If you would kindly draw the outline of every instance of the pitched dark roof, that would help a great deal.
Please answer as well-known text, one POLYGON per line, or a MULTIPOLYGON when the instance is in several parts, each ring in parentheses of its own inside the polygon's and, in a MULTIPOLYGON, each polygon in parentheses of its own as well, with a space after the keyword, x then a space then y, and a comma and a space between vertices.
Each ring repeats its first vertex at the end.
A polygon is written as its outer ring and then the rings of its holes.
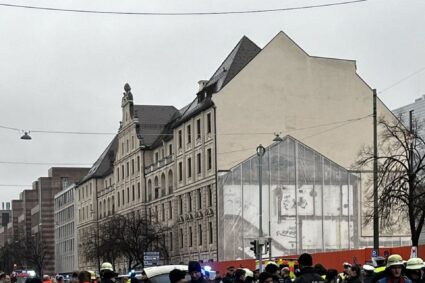
POLYGON ((105 150, 93 165, 89 171, 86 176, 84 176, 80 182, 81 183, 93 178, 105 177, 113 172, 113 164, 118 147, 118 136, 116 135, 108 146, 105 150))
POLYGON ((143 138, 143 144, 148 147, 152 146, 159 137, 164 131, 167 125, 168 124, 179 116, 179 111, 173 106, 147 105, 134 105, 134 110, 138 117, 140 122, 138 129, 139 138, 143 138))
POLYGON ((211 89, 214 94, 219 91, 239 73, 261 50, 255 43, 245 36, 244 35, 235 47, 216 71, 210 79, 206 85, 205 89, 211 89))

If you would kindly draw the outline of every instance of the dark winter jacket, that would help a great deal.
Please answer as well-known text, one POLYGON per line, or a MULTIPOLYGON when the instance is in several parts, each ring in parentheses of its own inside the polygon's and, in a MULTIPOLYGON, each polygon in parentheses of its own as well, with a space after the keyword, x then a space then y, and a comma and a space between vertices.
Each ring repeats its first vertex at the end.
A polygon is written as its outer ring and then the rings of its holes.
POLYGON ((293 283, 323 283, 325 282, 323 278, 317 273, 316 272, 313 267, 305 267, 301 269, 301 275, 293 281, 295 282, 293 283))

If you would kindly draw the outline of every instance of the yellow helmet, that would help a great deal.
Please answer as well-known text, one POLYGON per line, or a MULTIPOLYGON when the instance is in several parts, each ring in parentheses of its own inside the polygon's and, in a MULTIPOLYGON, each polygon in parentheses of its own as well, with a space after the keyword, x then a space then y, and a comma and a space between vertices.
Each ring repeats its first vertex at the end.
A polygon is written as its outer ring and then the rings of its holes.
POLYGON ((412 258, 407 261, 406 269, 412 270, 423 269, 421 268, 425 267, 423 260, 420 258, 412 258))
POLYGON ((401 256, 397 254, 393 254, 388 257, 387 264, 387 268, 391 266, 393 266, 404 265, 403 260, 401 256))

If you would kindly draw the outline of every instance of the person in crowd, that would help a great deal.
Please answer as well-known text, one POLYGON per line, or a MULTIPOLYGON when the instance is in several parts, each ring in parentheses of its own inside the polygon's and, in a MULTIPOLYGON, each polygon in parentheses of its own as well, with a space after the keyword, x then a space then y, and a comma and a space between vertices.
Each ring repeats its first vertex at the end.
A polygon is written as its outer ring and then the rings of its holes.
POLYGON ((372 258, 372 261, 375 268, 374 272, 375 274, 373 281, 374 283, 378 281, 386 276, 386 258, 384 257, 378 256, 380 257, 372 258))
POLYGON ((91 283, 91 275, 89 271, 80 271, 78 275, 79 283, 91 283))
POLYGON ((363 283, 360 276, 361 276, 361 270, 359 265, 355 264, 350 267, 349 274, 347 281, 349 283, 363 283))
POLYGON ((235 278, 234 283, 245 283, 246 277, 246 271, 244 269, 240 268, 235 271, 235 278))
POLYGON ((325 267, 322 264, 318 263, 316 264, 315 264, 314 268, 317 273, 321 276, 324 281, 326 280, 326 275, 327 271, 325 267))
POLYGON ((276 263, 272 262, 269 262, 265 267, 264 271, 269 273, 272 274, 273 278, 273 281, 276 283, 278 283, 280 279, 279 267, 276 263))
POLYGON ((199 262, 195 261, 190 261, 188 265, 188 271, 191 277, 191 283, 208 283, 206 279, 203 276, 201 266, 199 262))
POLYGON ((220 273, 221 272, 217 270, 216 272, 216 276, 214 280, 214 283, 218 283, 222 282, 222 278, 220 273))
POLYGON ((259 269, 257 269, 253 271, 254 275, 254 280, 252 281, 256 282, 259 282, 259 276, 260 274, 259 269))
POLYGON ((305 253, 299 256, 298 262, 300 269, 300 276, 295 279, 293 283, 310 283, 314 282, 315 283, 324 282, 324 281, 320 275, 316 272, 312 266, 313 264, 312 256, 307 253, 305 253))
POLYGON ((5 282, 6 274, 7 273, 1 272, 0 275, 0 283, 4 283, 5 282))
POLYGON ((290 275, 290 271, 289 267, 283 267, 281 270, 281 278, 280 282, 285 283, 292 283, 292 281, 290 275))
POLYGON ((422 275, 422 269, 423 269, 425 265, 422 259, 420 258, 412 258, 407 261, 406 266, 406 274, 409 279, 414 283, 425 283, 425 280, 423 280, 422 275))
POLYGON ((251 270, 247 268, 243 268, 245 271, 245 283, 254 283, 254 274, 252 270, 251 272, 251 270))
POLYGON ((41 282, 46 283, 53 283, 51 281, 51 277, 48 275, 43 275, 43 281, 41 282))
POLYGON ((373 283, 375 275, 374 271, 375 269, 372 265, 366 264, 364 265, 363 266, 363 283, 373 283))
POLYGON ((169 278, 171 283, 186 283, 186 272, 178 269, 173 269, 169 274, 169 278))
POLYGON ((388 257, 385 273, 385 277, 379 280, 378 282, 381 283, 411 283, 411 280, 403 276, 403 269, 404 265, 403 260, 401 256, 397 254, 393 254, 388 257))
POLYGON ((115 278, 117 274, 114 272, 112 264, 108 262, 105 262, 101 264, 100 271, 101 283, 113 283, 115 282, 115 278))
POLYGON ((259 283, 273 283, 273 275, 267 272, 263 272, 259 274, 259 283))
POLYGON ((337 282, 340 283, 346 282, 349 276, 349 273, 351 268, 351 264, 347 262, 344 262, 343 265, 343 272, 339 274, 338 275, 337 282))
POLYGON ((337 281, 338 275, 338 271, 335 269, 328 269, 326 275, 325 281, 328 283, 336 283, 337 281))
POLYGON ((232 283, 234 281, 235 277, 234 272, 235 274, 235 267, 233 266, 229 266, 227 269, 227 271, 225 277, 222 279, 223 283, 232 283))

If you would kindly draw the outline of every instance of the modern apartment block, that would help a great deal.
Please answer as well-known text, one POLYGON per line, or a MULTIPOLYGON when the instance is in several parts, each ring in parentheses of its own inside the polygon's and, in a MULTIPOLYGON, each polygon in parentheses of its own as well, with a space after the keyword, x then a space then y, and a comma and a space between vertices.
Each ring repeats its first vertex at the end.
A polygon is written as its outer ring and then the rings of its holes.
MULTIPOLYGON (((356 72, 356 61, 310 56, 285 34, 281 32, 263 48, 261 48, 244 36, 218 68, 209 80, 200 80, 192 102, 180 109, 170 106, 136 105, 128 83, 124 88, 121 106, 122 114, 121 125, 117 134, 76 189, 78 196, 78 243, 82 244, 96 224, 116 213, 124 214, 140 212, 153 221, 171 228, 165 239, 169 253, 169 261, 173 263, 186 262, 190 260, 221 260, 218 249, 228 237, 219 236, 217 225, 223 221, 217 214, 217 207, 222 207, 223 198, 217 198, 218 175, 229 170, 255 153, 258 144, 270 145, 275 133, 289 134, 303 144, 348 170, 356 161, 359 150, 366 144, 372 144, 372 90, 356 72)), ((362 221, 356 221, 356 244, 372 238, 372 229, 362 226, 362 221)), ((379 100, 377 113, 393 119, 392 113, 379 100)), ((95 268, 97 263, 83 262, 80 257, 79 268, 95 268)), ((117 262, 117 271, 126 272, 126 263, 117 262)), ((364 197, 359 189, 358 199, 364 197)), ((294 182, 295 191, 298 185, 294 182)))
MULTIPOLYGON (((393 112, 397 117, 401 117, 403 122, 406 127, 410 126, 409 118, 409 114, 412 110, 412 117, 414 121, 418 121, 422 126, 420 133, 425 137, 425 95, 424 95, 419 98, 415 99, 416 100, 412 103, 393 110, 393 112)), ((412 126, 415 126, 415 122, 414 125, 412 126)))
POLYGON ((78 269, 78 246, 76 242, 77 231, 76 226, 78 218, 75 217, 76 213, 75 202, 75 184, 73 184, 56 194, 54 198, 55 245, 55 272, 62 274, 69 274, 78 269))

